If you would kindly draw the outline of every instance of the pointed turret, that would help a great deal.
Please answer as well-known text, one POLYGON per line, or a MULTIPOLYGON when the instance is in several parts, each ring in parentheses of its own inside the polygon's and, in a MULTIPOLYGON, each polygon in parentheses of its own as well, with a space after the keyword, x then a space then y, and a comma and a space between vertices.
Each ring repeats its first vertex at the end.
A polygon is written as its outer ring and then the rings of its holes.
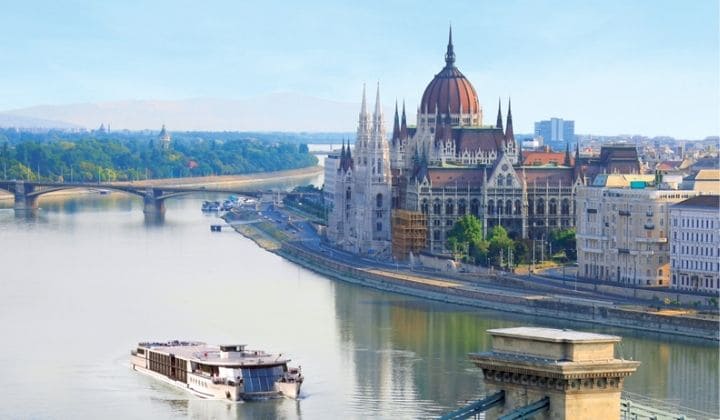
POLYGON ((512 122, 511 103, 510 99, 509 98, 508 105, 508 110, 506 127, 505 136, 506 140, 514 140, 514 135, 512 122))
POLYGON ((401 118, 400 139, 406 140, 408 137, 407 123, 406 116, 405 105, 405 101, 403 100, 402 114, 401 118))
POLYGON ((564 166, 571 166, 571 163, 570 146, 568 142, 566 145, 566 148, 564 160, 564 166))
POLYGON ((400 122, 399 118, 397 100, 396 100, 395 104, 394 123, 393 128, 392 141, 393 145, 395 144, 398 139, 400 139, 400 122))
POLYGON ((360 115, 363 116, 367 115, 366 95, 366 87, 364 83, 363 84, 363 88, 362 99, 360 115))
POLYGON ((449 39, 446 53, 445 58, 447 68, 448 67, 453 67, 454 65, 455 59, 455 55, 452 40, 452 28, 450 25, 449 32, 449 39))
POLYGON ((496 124, 496 128, 503 129, 502 115, 501 110, 501 101, 499 97, 498 104, 498 111, 496 124))
POLYGON ((519 165, 523 166, 524 160, 522 152, 522 141, 521 141, 517 143, 517 151, 518 149, 517 157, 518 166, 519 165))
POLYGON ((382 116, 382 112, 380 100, 380 88, 379 83, 378 81, 377 85, 375 106, 374 117, 377 118, 382 116))

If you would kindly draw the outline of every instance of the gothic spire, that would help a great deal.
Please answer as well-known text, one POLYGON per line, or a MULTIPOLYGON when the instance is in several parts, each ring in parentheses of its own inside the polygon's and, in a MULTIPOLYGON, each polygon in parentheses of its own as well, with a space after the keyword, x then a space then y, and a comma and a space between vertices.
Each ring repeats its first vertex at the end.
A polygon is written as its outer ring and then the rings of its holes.
POLYGON ((505 136, 507 140, 514 140, 514 135, 512 123, 511 102, 509 98, 508 105, 508 110, 506 127, 505 136))
POLYGON ((400 138, 405 140, 408 136, 407 125, 405 107, 405 102, 403 99, 402 115, 401 119, 400 138))
POLYGON ((502 115, 501 110, 501 101, 499 97, 498 102, 498 112, 497 117, 496 128, 503 129, 502 115))
POLYGON ((569 141, 566 145, 566 148, 564 160, 564 166, 571 166, 570 146, 569 141))
POLYGON ((366 87, 364 83, 363 85, 363 90, 362 99, 361 110, 360 115, 363 116, 367 115, 366 95, 366 87))
POLYGON ((449 38, 446 55, 445 54, 446 67, 450 67, 454 66, 455 59, 455 55, 452 40, 452 28, 450 25, 449 34, 449 38))
POLYGON ((379 81, 377 85, 375 108, 374 114, 375 118, 380 118, 382 115, 382 111, 380 101, 380 90, 379 81))
POLYGON ((518 163, 519 165, 523 165, 522 143, 522 142, 523 141, 519 141, 517 144, 517 146, 518 154, 517 152, 518 158, 518 163))
POLYGON ((396 100, 395 104, 394 123, 393 129, 392 140, 393 144, 395 144, 396 140, 400 138, 400 125, 397 100, 396 100))

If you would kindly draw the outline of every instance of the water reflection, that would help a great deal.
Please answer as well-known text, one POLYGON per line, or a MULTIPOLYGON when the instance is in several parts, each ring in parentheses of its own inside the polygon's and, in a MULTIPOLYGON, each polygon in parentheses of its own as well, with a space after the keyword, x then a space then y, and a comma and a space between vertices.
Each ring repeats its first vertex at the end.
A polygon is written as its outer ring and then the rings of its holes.
POLYGON ((334 418, 343 417, 428 418, 483 395, 481 372, 468 362, 466 354, 490 348, 487 329, 520 325, 565 327, 623 335, 624 339, 617 355, 642 361, 642 367, 626 382, 626 390, 716 413, 718 401, 718 350, 716 344, 617 329, 492 312, 383 293, 317 276, 257 247, 253 242, 233 233, 210 234, 208 226, 218 219, 200 212, 201 196, 170 199, 164 225, 146 226, 140 200, 112 194, 48 200, 36 218, 15 219, 12 208, 0 211, 0 263, 4 268, 0 281, 0 337, 23 348, 0 354, 0 387, 6 391, 5 404, 0 405, 0 418, 50 417, 173 418, 334 418), (198 338, 212 342, 241 340, 271 350, 287 353, 306 370, 302 401, 277 400, 239 404, 201 400, 127 369, 127 349, 141 339, 198 338))

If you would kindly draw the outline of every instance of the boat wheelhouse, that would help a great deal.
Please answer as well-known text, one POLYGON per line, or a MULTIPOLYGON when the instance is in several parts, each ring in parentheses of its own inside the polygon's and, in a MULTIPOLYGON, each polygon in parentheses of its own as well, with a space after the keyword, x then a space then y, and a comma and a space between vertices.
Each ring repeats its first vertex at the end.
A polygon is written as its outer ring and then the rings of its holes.
POLYGON ((183 341, 170 341, 168 342, 143 342, 131 351, 131 364, 133 369, 157 378, 186 390, 200 397, 234 401, 285 396, 291 398, 298 398, 303 377, 299 368, 287 367, 291 359, 283 358, 282 354, 270 354, 260 350, 248 350, 245 345, 232 344, 228 345, 209 345, 203 342, 183 341))

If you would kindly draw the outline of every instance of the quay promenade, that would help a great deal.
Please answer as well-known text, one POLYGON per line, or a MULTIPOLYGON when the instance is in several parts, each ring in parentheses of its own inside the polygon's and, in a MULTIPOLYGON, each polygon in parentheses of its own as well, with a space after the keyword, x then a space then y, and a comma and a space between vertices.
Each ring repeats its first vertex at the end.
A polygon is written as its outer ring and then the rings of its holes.
POLYGON ((324 246, 317 235, 311 235, 312 228, 301 222, 295 222, 291 231, 280 229, 282 217, 276 214, 274 219, 269 216, 272 212, 265 209, 262 217, 249 223, 236 223, 238 216, 231 214, 225 218, 238 232, 253 240, 260 246, 306 268, 332 278, 377 289, 440 301, 525 315, 574 321, 716 341, 720 341, 718 317, 705 318, 669 311, 652 312, 650 300, 643 306, 639 304, 642 300, 605 295, 601 293, 565 291, 561 288, 529 283, 527 279, 503 274, 492 276, 476 276, 472 280, 426 272, 410 271, 398 264, 376 262, 357 258, 349 254, 324 246))

